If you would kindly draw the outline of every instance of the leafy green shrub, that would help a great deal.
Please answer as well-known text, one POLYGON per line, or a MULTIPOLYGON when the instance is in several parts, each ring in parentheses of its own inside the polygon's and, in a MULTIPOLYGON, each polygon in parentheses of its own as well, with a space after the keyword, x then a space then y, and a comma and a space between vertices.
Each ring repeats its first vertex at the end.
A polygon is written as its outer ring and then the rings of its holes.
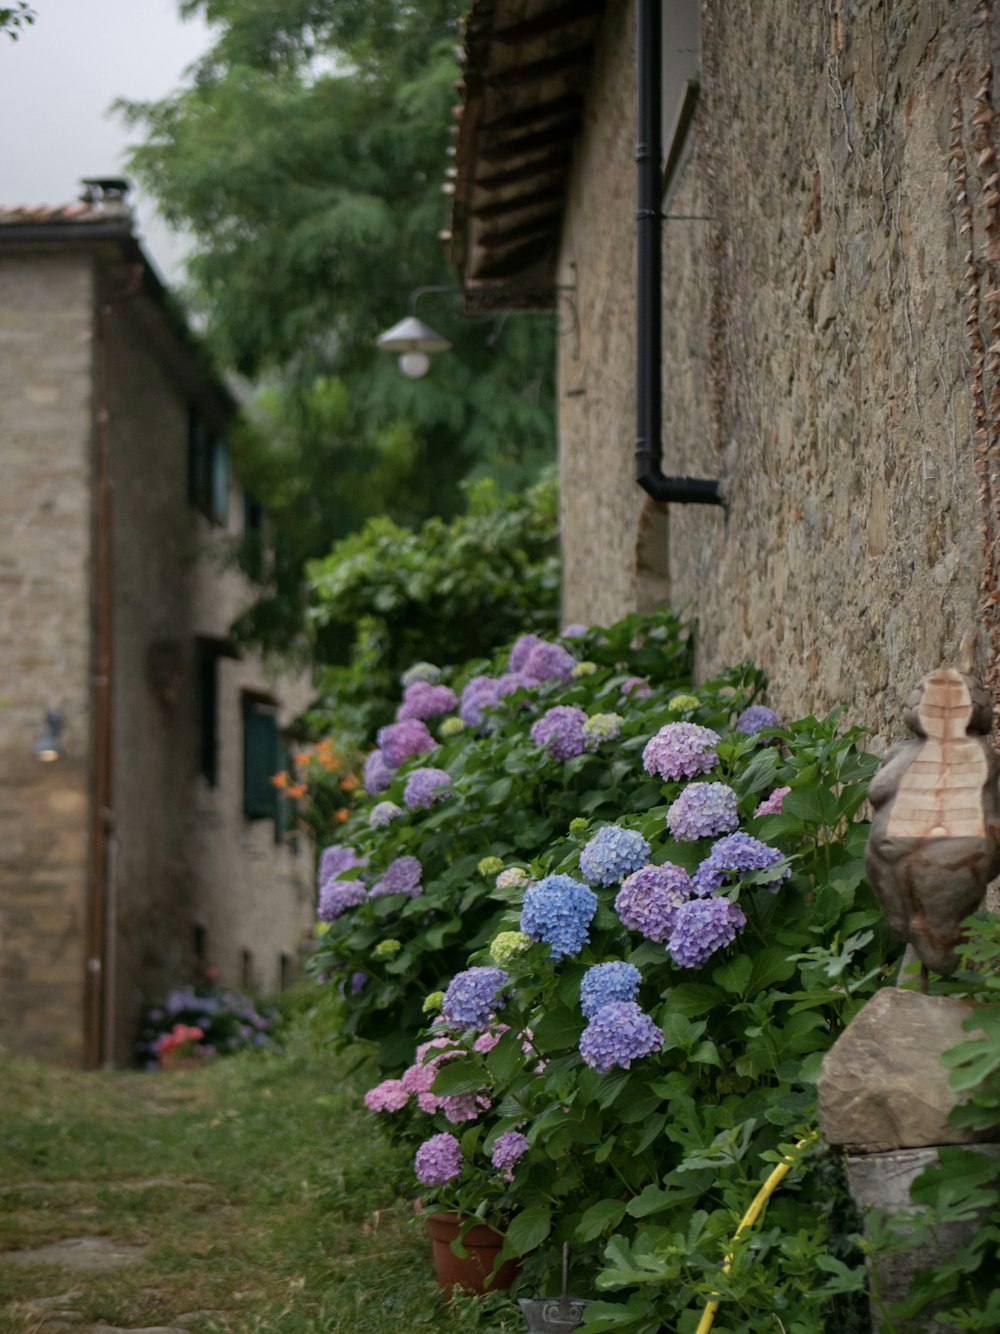
POLYGON ((142 1017, 135 1053, 136 1063, 149 1069, 157 1067, 158 1042, 180 1025, 199 1029, 201 1055, 224 1055, 248 1048, 267 1047, 273 1045, 273 1033, 279 1019, 276 1006, 253 1000, 245 995, 206 983, 194 986, 178 988, 168 993, 162 1004, 148 1009, 142 1017))

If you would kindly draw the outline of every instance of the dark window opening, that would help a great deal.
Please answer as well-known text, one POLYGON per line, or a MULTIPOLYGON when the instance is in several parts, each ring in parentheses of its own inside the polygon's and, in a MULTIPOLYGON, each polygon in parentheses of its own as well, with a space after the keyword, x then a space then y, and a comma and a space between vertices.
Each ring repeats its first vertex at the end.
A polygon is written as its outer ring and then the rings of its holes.
POLYGON ((199 982, 204 980, 208 969, 208 960, 207 931, 203 924, 195 923, 192 928, 192 947, 195 981, 199 982))
POLYGON ((188 433, 188 498, 214 524, 225 526, 228 522, 229 496, 229 452, 227 443, 221 435, 210 431, 204 419, 195 407, 189 410, 188 433))
POLYGON ((263 507, 251 495, 244 493, 243 506, 244 510, 243 537, 241 556, 241 564, 244 572, 254 579, 260 579, 263 575, 265 542, 263 507))
POLYGON ((277 704, 270 697, 244 692, 242 699, 244 751, 244 814, 249 819, 272 819, 279 822, 281 804, 278 789, 272 780, 282 769, 281 740, 278 727, 277 704))
POLYGON ((292 981, 294 960, 291 955, 286 952, 282 952, 279 956, 279 984, 282 991, 288 988, 292 981))
POLYGON ((253 990, 254 984, 253 957, 251 951, 247 949, 241 950, 240 965, 241 985, 244 990, 253 990))
POLYGON ((212 787, 218 786, 219 770, 218 703, 219 651, 213 644, 201 642, 198 646, 199 726, 199 766, 201 774, 212 787))

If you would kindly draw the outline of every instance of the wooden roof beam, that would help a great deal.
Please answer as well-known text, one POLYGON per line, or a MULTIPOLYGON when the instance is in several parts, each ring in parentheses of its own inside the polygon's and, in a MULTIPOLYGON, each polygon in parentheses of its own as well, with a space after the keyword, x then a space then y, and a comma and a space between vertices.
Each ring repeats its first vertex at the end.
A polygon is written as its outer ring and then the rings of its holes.
POLYGON ((556 7, 548 12, 494 31, 492 35, 494 41, 510 45, 523 42, 585 19, 600 12, 604 6, 604 0, 571 0, 571 2, 556 7))
POLYGON ((564 171, 570 159, 570 151, 566 150, 526 164, 495 173, 491 176, 477 179, 474 183, 476 189, 491 190, 519 183, 540 176, 564 171))
POLYGON ((564 116, 580 116, 584 101, 582 94, 571 92, 562 94, 545 102, 532 104, 526 107, 500 115, 492 121, 484 122, 478 127, 478 132, 484 134, 528 127, 533 127, 549 119, 564 116))
POLYGON ((561 203, 564 193, 563 187, 560 183, 556 185, 543 187, 524 195, 477 206, 470 210, 471 216, 482 221, 500 217, 506 214, 521 212, 533 207, 546 204, 561 203))
POLYGON ((556 143, 571 141, 578 135, 583 124, 579 117, 569 120, 559 121, 546 128, 511 139, 502 140, 491 146, 482 147, 479 151, 479 157, 489 161, 501 161, 531 153, 556 143))
POLYGON ((562 216, 561 211, 552 211, 516 225, 508 227, 498 227, 491 231, 484 230, 476 237, 476 244, 486 249, 503 247, 528 238, 551 233, 557 230, 562 216))
POLYGON ((489 86, 504 89, 537 82, 550 76, 560 74, 589 65, 592 57, 593 44, 589 42, 584 45, 522 65, 509 67, 486 76, 485 81, 489 86))

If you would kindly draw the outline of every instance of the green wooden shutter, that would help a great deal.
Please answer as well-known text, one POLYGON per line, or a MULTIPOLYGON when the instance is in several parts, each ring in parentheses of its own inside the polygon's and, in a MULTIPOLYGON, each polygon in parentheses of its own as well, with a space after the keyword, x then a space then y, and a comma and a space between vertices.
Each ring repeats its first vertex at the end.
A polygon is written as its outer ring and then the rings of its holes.
POLYGON ((277 819, 279 806, 279 792, 270 779, 280 771, 279 738, 276 715, 273 708, 254 701, 246 701, 244 705, 244 814, 251 819, 268 818, 277 819))
POLYGON ((227 442, 219 436, 213 436, 211 441, 210 458, 210 493, 209 516, 214 523, 224 526, 228 523, 229 498, 229 452, 227 442))

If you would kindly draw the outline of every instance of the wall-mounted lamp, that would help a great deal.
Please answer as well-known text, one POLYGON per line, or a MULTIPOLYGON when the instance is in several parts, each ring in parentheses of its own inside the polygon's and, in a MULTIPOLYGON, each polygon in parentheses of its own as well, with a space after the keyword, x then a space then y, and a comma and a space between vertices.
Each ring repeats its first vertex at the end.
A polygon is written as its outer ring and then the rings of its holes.
POLYGON ((404 374, 412 378, 420 378, 426 374, 430 365, 428 353, 451 350, 452 343, 414 315, 410 315, 379 336, 375 343, 381 350, 399 352, 399 365, 404 374))
POLYGON ((49 709, 46 713, 44 725, 42 731, 32 747, 32 752, 41 762, 54 762, 63 756, 64 750, 61 739, 64 723, 63 714, 57 710, 49 709))

